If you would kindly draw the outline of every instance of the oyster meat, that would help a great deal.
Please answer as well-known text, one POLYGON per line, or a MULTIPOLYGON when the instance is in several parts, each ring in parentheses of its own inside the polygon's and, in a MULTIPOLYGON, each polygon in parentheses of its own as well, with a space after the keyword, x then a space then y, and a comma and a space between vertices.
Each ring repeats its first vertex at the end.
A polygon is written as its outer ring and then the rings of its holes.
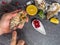
POLYGON ((11 19, 10 25, 10 29, 13 29, 14 27, 19 25, 20 24, 24 24, 26 20, 27 16, 27 13, 26 12, 22 10, 22 11, 19 12, 16 16, 11 19))

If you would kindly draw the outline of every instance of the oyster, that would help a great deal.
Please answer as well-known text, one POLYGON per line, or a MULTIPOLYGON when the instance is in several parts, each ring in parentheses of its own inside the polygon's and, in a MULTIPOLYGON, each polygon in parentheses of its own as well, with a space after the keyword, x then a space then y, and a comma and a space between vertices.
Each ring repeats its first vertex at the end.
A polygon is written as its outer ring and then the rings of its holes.
POLYGON ((35 4, 39 10, 40 9, 45 10, 46 6, 45 4, 46 4, 44 0, 35 0, 35 4))
POLYGON ((19 25, 20 24, 24 24, 26 20, 27 16, 27 13, 25 11, 21 11, 15 16, 17 17, 12 18, 10 24, 10 29, 13 29, 14 27, 19 25))
POLYGON ((59 14, 57 13, 60 12, 60 4, 58 3, 52 3, 52 5, 50 5, 47 11, 47 19, 49 19, 55 15, 59 14))

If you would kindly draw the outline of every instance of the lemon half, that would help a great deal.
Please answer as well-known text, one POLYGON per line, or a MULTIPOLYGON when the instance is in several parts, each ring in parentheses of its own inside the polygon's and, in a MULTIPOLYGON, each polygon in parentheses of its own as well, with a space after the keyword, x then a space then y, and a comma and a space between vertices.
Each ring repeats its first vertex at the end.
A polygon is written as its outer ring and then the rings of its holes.
POLYGON ((32 16, 36 15, 38 10, 36 6, 34 5, 29 5, 28 7, 27 5, 26 12, 31 16, 32 16))

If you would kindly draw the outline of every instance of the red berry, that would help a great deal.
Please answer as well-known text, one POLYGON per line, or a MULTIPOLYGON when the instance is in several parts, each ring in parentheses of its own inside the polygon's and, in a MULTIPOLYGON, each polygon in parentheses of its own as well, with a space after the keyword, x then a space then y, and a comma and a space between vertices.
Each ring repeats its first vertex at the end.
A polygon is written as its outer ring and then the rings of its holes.
POLYGON ((17 5, 19 5, 19 2, 14 3, 17 5))
POLYGON ((34 24, 36 28, 40 27, 40 24, 38 20, 34 20, 34 24))
POLYGON ((6 4, 6 2, 2 1, 2 4, 6 4))

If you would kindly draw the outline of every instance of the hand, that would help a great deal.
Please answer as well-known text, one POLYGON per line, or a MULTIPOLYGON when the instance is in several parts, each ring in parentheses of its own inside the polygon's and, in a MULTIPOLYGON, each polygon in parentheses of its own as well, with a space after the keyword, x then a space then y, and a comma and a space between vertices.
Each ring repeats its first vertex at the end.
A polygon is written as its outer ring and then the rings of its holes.
MULTIPOLYGON (((10 20, 17 15, 18 10, 15 11, 10 13, 7 13, 2 16, 1 20, 0 20, 0 35, 4 34, 4 33, 9 33, 11 30, 10 30, 10 27, 9 28, 10 24, 9 23, 10 23, 10 20)), ((23 28, 24 24, 20 25, 17 28, 20 28, 21 29, 23 28)), ((28 22, 28 18, 26 19, 26 22, 28 22)), ((15 29, 16 29, 16 28, 15 29)))
MULTIPOLYGON (((16 45, 17 33, 15 30, 12 34, 12 37, 10 45, 16 45)), ((23 40, 19 40, 21 41, 18 41, 17 45, 24 45, 25 43, 25 41, 23 40)))

